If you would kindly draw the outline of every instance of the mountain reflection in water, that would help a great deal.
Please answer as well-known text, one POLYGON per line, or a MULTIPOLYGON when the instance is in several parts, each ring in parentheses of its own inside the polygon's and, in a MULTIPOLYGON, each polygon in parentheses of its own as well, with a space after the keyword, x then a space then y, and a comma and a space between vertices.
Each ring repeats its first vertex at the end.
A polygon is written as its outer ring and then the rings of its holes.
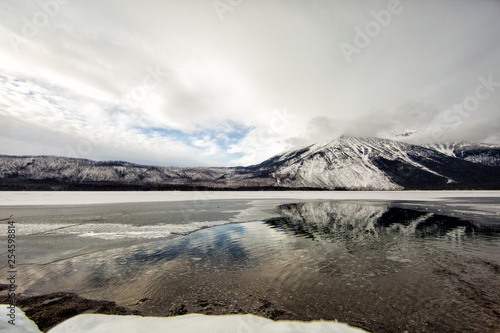
POLYGON ((418 238, 451 236, 472 237, 479 235, 498 235, 500 228, 496 225, 487 225, 461 218, 431 212, 391 206, 390 202, 386 204, 376 203, 325 202, 309 202, 307 203, 286 204, 278 207, 281 217, 269 219, 265 222, 273 228, 278 228, 284 231, 290 232, 298 236, 303 236, 317 240, 321 239, 359 241, 376 240, 388 236, 414 237, 418 238))

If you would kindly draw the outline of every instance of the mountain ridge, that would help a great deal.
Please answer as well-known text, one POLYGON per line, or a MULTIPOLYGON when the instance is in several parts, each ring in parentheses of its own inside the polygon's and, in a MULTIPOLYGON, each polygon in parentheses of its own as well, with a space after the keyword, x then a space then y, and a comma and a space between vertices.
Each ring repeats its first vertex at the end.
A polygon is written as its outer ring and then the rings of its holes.
POLYGON ((500 166, 500 145, 492 144, 481 144, 463 141, 458 142, 445 143, 433 144, 427 144, 422 146, 436 150, 450 156, 467 160, 475 163, 479 163, 494 166, 500 166))
POLYGON ((286 151, 258 164, 244 167, 192 167, 188 168, 149 166, 122 161, 101 161, 53 156, 16 156, 0 155, 0 190, 229 190, 383 190, 500 189, 500 146, 483 144, 459 143, 421 146, 388 139, 341 136, 336 139, 286 151))

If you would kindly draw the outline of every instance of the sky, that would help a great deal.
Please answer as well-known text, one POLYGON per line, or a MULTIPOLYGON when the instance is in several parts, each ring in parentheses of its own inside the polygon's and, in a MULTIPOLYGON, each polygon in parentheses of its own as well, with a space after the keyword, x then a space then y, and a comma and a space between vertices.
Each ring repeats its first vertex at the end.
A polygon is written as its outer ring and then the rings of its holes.
POLYGON ((0 0, 0 154, 19 155, 54 155, 102 160, 119 160, 159 166, 231 166, 256 164, 282 151, 334 139, 341 135, 392 138, 406 131, 416 131, 404 140, 415 144, 460 141, 500 143, 500 0, 393 0, 389 1, 361 0, 141 0, 0 0))

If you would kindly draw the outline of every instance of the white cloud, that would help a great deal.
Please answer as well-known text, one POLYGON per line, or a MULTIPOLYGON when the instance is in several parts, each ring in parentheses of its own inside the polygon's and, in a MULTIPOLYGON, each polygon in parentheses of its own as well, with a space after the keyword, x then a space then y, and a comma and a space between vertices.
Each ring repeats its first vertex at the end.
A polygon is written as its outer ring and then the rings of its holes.
MULTIPOLYGON (((311 0, 247 1, 226 13, 222 22, 210 1, 195 0, 187 2, 150 0, 72 1, 54 7, 46 22, 42 20, 44 9, 38 0, 4 0, 0 5, 0 71, 11 78, 25 78, 26 82, 17 87, 8 86, 12 80, 1 86, 0 115, 16 134, 14 139, 3 136, 0 153, 17 152, 66 154, 57 142, 99 140, 102 150, 95 148, 89 158, 146 161, 164 165, 250 164, 259 162, 284 149, 345 134, 391 136, 409 128, 427 132, 434 128, 446 128, 451 138, 469 137, 479 141, 499 141, 492 131, 498 111, 500 91, 496 92, 466 119, 451 123, 443 117, 443 112, 473 93, 478 78, 491 76, 500 82, 500 25, 498 18, 500 3, 492 0, 400 1, 401 10, 348 64, 339 46, 343 42, 354 43, 357 27, 363 28, 375 18, 372 13, 387 9, 388 1, 311 0), (272 130, 273 112, 284 107, 295 117, 277 131, 272 130), (39 135, 36 141, 26 128, 39 135), (461 134, 458 128, 474 131, 461 134), (154 127, 163 131, 152 135, 154 127)), ((54 5, 57 0, 41 0, 54 5)))

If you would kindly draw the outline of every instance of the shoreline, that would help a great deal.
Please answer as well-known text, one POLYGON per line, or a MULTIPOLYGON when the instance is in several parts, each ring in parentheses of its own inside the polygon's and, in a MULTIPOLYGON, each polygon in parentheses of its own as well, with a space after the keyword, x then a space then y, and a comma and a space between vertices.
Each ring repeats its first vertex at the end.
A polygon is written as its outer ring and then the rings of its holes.
MULTIPOLYGON (((114 315, 141 315, 139 311, 117 305, 114 301, 100 300, 95 300, 84 298, 75 293, 69 292, 59 292, 49 294, 33 296, 18 295, 15 299, 16 303, 15 305, 23 311, 29 319, 35 323, 41 331, 46 332, 60 323, 77 315, 90 313, 114 315)), ((4 295, 0 295, 0 304, 11 304, 8 296, 4 295)), ((5 290, 8 285, 0 284, 0 290, 5 290)))
MULTIPOLYGON (((143 314, 140 310, 134 309, 128 306, 122 306, 113 301, 84 298, 76 293, 72 292, 57 292, 53 293, 40 295, 18 295, 16 298, 16 306, 24 312, 26 316, 36 324, 40 331, 47 332, 59 324, 65 321, 81 314, 99 314, 125 316, 132 316, 164 318, 189 314, 198 314, 219 316, 222 315, 239 315, 250 314, 275 321, 280 320, 289 320, 306 322, 310 322, 311 318, 299 317, 279 308, 274 304, 264 298, 260 299, 262 306, 251 308, 232 308, 230 300, 212 302, 208 299, 198 301, 194 310, 190 304, 191 311, 183 304, 173 309, 162 315, 143 314)), ((10 304, 9 298, 5 295, 0 295, 0 304, 10 304)), ((141 305, 150 299, 144 298, 136 302, 135 306, 141 305)), ((0 293, 7 289, 8 285, 0 284, 0 293)), ((354 326, 351 322, 350 326, 354 326)))
POLYGON ((126 203, 169 202, 189 201, 202 202, 209 200, 328 200, 358 200, 381 201, 441 201, 451 198, 467 198, 471 197, 480 198, 500 198, 500 191, 460 191, 455 191, 184 191, 64 191, 0 191, 0 207, 27 206, 53 206, 126 203))

